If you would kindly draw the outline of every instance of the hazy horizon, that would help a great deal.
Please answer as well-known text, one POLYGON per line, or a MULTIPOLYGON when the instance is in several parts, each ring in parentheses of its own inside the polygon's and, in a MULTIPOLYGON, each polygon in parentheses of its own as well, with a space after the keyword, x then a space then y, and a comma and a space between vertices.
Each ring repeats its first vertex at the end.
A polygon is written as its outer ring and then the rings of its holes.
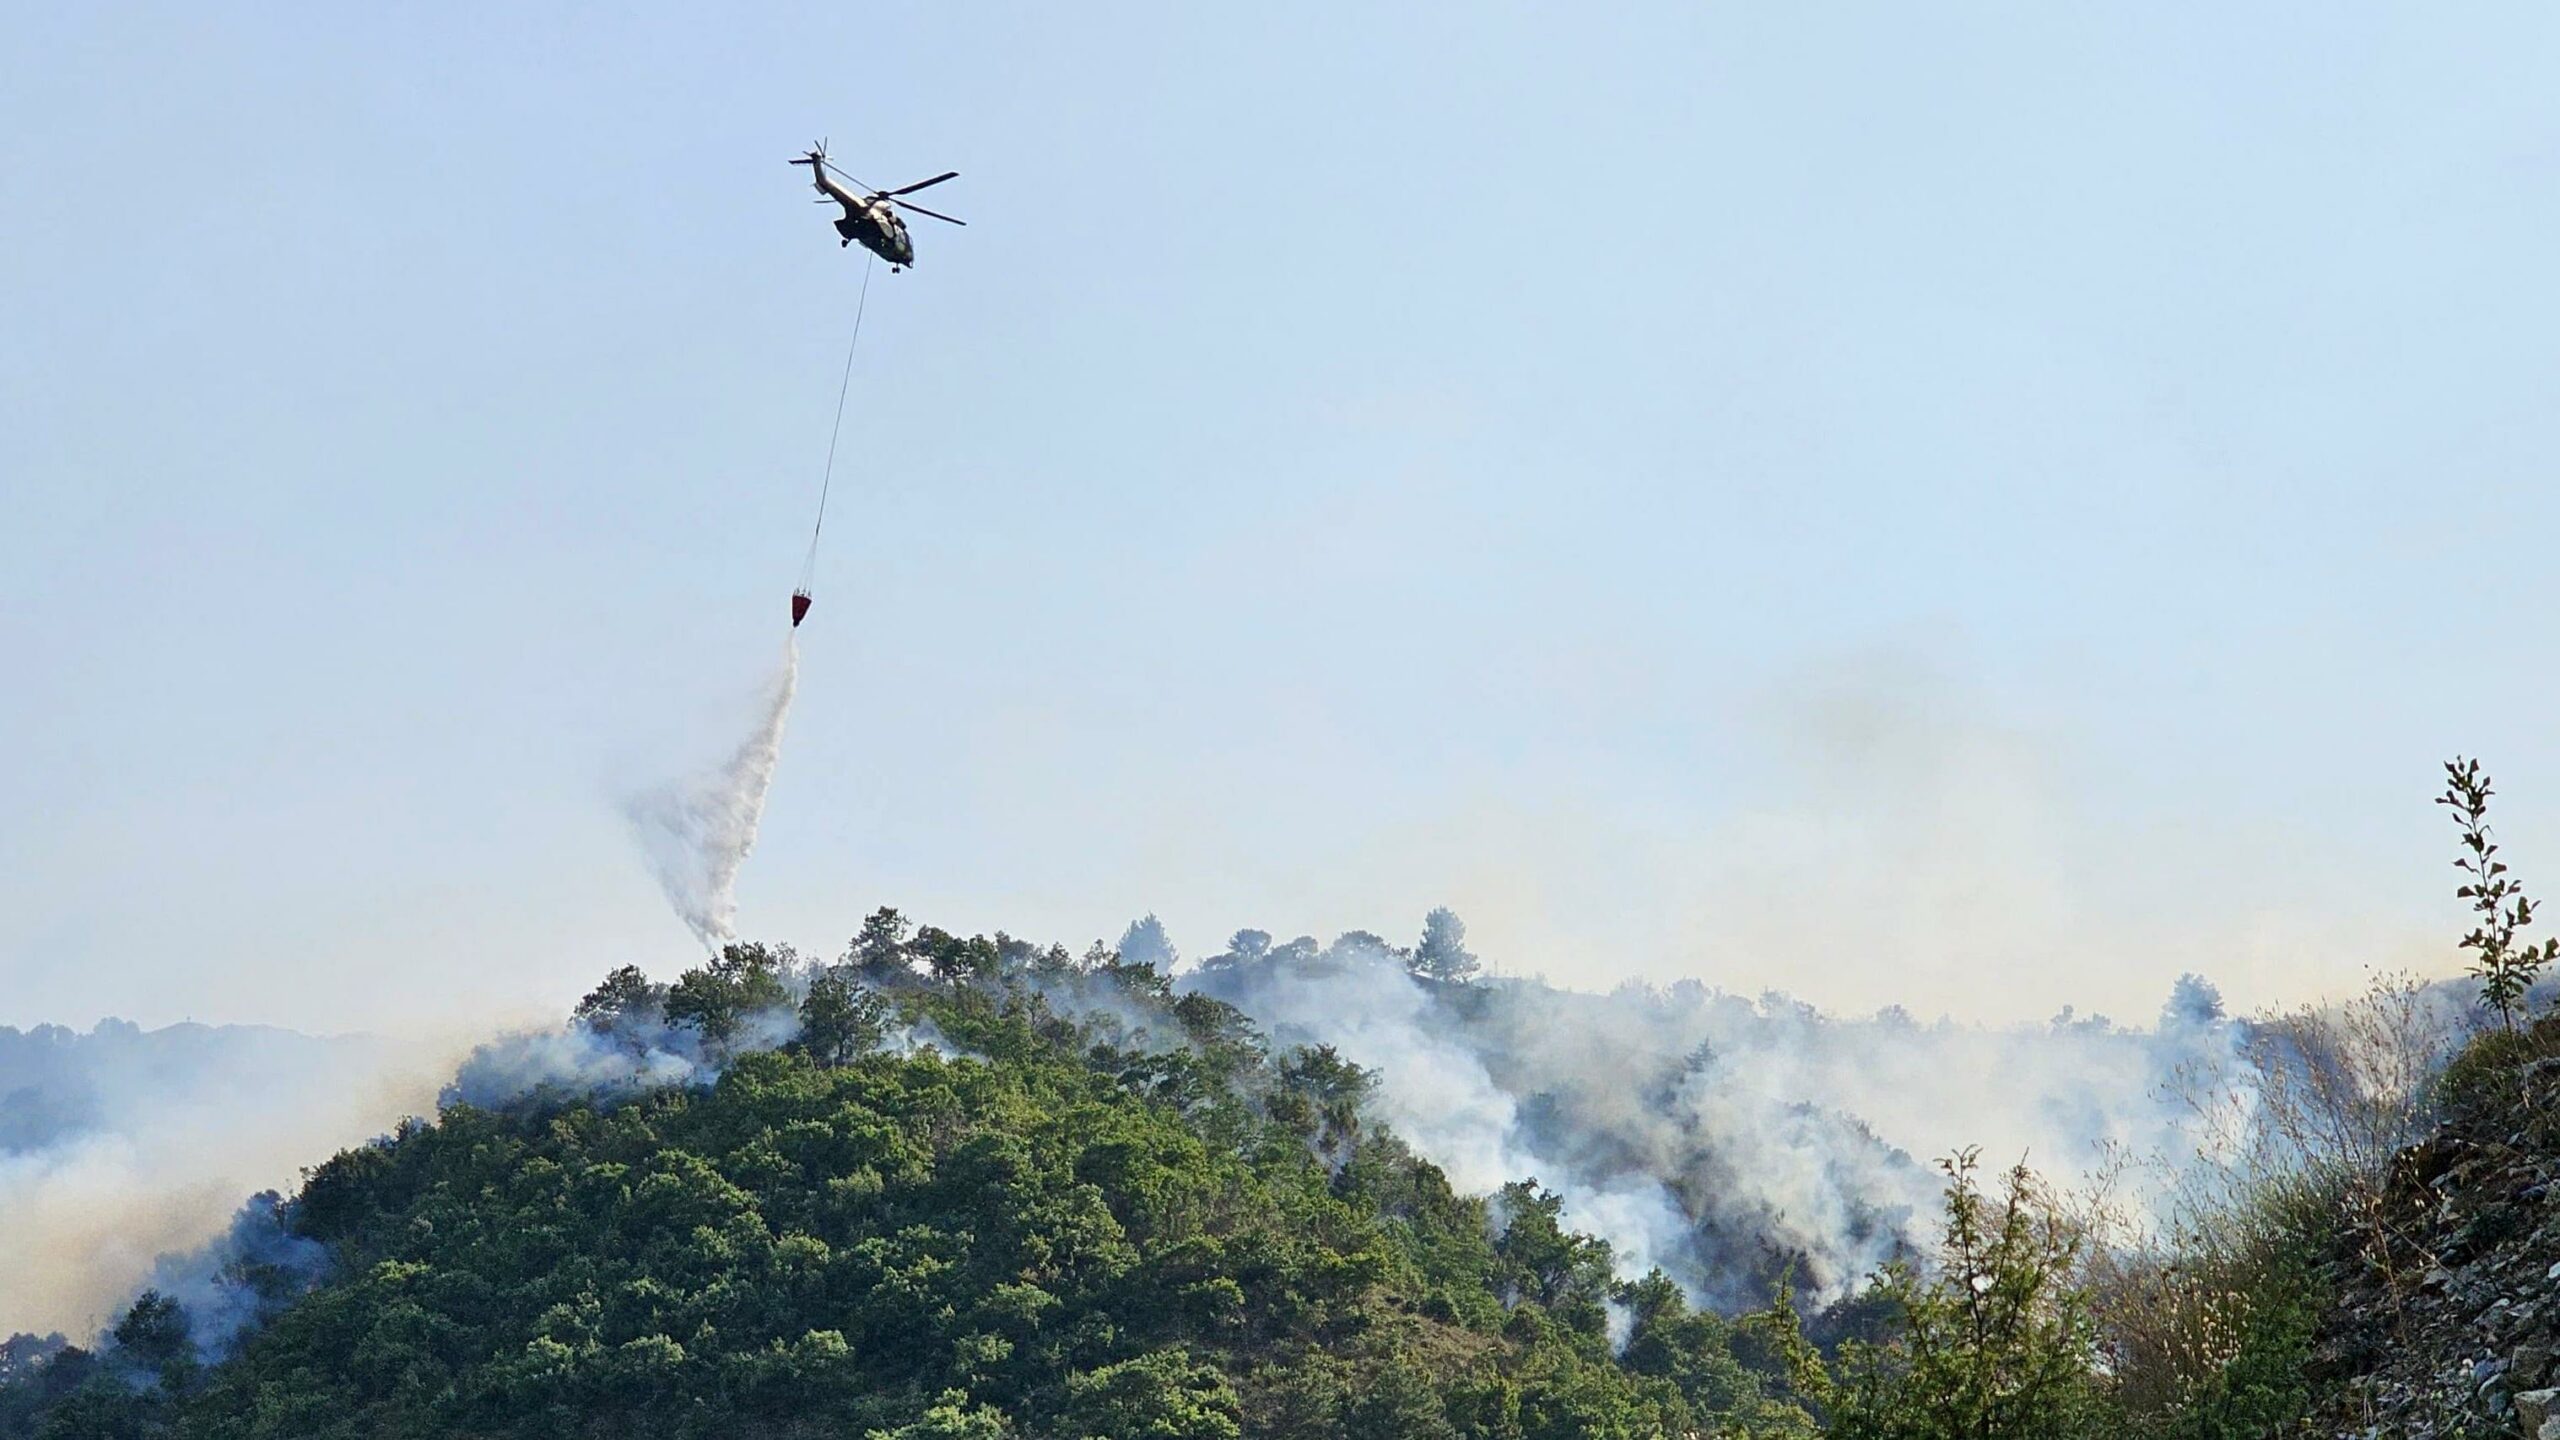
POLYGON ((1236 930, 1407 933, 1447 904, 1501 969, 1597 992, 1629 979, 1786 991, 1829 1010, 2035 1022, 2067 1006, 2139 1023, 2192 970, 2246 1011, 2355 990, 2377 968, 2450 973, 2462 927, 2438 764, 2477 754, 2500 781, 2495 821, 2526 884, 2560 887, 2560 757, 2542 740, 2560 584, 2531 543, 2554 512, 2555 364, 2559 15, 2511 4, 2446 20, 2369 5, 2299 16, 1430 7, 1234 12, 641 7, 579 18, 499 9, 252 14, 145 5, 26 14, 1 67, 0 499, 0 1024, 209 1021, 397 1034, 557 1012, 616 963, 669 974, 700 953, 626 831, 624 801, 733 747, 783 634, 861 271, 785 159, 822 135, 851 172, 884 186, 954 168, 910 274, 874 276, 800 678, 757 848, 738 877, 739 933, 832 955, 871 907, 1079 945, 1152 911, 1194 957, 1236 930))

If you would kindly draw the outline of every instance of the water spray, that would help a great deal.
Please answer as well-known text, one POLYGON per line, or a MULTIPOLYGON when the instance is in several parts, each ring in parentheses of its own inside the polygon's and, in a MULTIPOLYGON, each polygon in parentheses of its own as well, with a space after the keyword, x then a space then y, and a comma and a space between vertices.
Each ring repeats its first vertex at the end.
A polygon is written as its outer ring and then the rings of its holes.
POLYGON ((797 681, 798 653, 796 638, 787 638, 781 665, 761 695, 753 728, 724 763, 692 777, 635 795, 626 803, 627 814, 669 902, 704 946, 714 951, 735 938, 736 876, 754 845, 797 681))

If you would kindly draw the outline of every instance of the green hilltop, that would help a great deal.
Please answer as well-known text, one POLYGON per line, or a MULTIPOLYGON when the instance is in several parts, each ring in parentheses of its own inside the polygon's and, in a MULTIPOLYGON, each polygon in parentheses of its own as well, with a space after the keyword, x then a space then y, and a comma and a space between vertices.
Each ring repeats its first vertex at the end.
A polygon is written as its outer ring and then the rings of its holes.
MULTIPOLYGON (((2357 1001, 2254 1021, 2243 1033, 2255 1085, 2242 1144, 2147 1222, 2048 1189, 2020 1163, 1986 1185, 1970 1150, 1949 1158, 1935 1252, 1889 1259, 1865 1286, 1811 1319, 1783 1254, 1765 1308, 1736 1318, 1696 1308, 1663 1272, 1623 1276, 1609 1245, 1563 1223, 1563 1199, 1528 1177, 1470 1196, 1371 1116, 1372 1075, 1328 1047, 1276 1048, 1234 1004, 1176 986, 1145 956, 954 935, 879 911, 833 964, 740 944, 664 986, 627 967, 605 977, 564 1030, 493 1041, 463 1066, 437 1115, 319 1164, 294 1196, 254 1201, 225 1243, 162 1274, 93 1350, 23 1335, 0 1342, 0 1440, 445 1440, 549 1437, 942 1440, 2252 1440, 2308 1436, 2560 1438, 2560 1370, 2548 1328, 2560 1305, 2560 1021, 2543 975, 2556 947, 2524 939, 2535 915, 2486 830, 2487 776, 2457 761, 2445 800, 2461 826, 2477 1007, 2449 1013, 2439 988, 2385 976, 2357 1001)), ((1481 998, 1449 920, 1446 945, 1404 959, 1440 997, 1481 998)), ((1307 940, 1253 962, 1326 965, 1307 940)))
POLYGON ((289 1229, 328 1251, 327 1278, 300 1294, 290 1275, 234 1265, 233 1282, 266 1293, 264 1322, 208 1363, 175 1302, 149 1295, 125 1317, 104 1355, 66 1351, 0 1394, 0 1433, 61 1437, 834 1436, 995 1440, 999 1437, 1548 1437, 1806 1433, 1777 1349, 1754 1326, 1691 1310, 1666 1280, 1618 1286, 1607 1245, 1562 1228, 1557 1197, 1522 1182, 1491 1198, 1454 1195, 1440 1171, 1359 1115, 1367 1076, 1326 1049, 1272 1055, 1238 1010, 1202 995, 1176 996, 1155 969, 927 931, 883 957, 799 974, 787 955, 741 946, 665 990, 621 971, 582 1006, 581 1033, 607 1051, 672 1026, 723 1060, 716 1082, 600 1099, 541 1088, 506 1105, 448 1104, 436 1118, 322 1163, 283 1212, 289 1229), (793 992, 804 1024, 782 1048, 718 1054, 793 992), (946 1049, 881 1045, 925 1025, 946 1049))

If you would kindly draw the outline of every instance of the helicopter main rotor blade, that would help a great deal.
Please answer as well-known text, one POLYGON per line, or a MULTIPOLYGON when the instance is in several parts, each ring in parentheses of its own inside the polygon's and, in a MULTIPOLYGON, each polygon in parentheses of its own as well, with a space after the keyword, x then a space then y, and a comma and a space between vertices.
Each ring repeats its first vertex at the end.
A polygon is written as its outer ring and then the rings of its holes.
POLYGON ((957 225, 965 226, 967 222, 922 207, 911 202, 883 196, 892 204, 909 211, 957 225))
POLYGON ((840 177, 853 184, 859 190, 868 191, 872 188, 821 155, 820 162, 840 177))
POLYGON ((944 173, 935 177, 884 193, 891 197, 901 196, 939 184, 958 176, 958 171, 944 173))

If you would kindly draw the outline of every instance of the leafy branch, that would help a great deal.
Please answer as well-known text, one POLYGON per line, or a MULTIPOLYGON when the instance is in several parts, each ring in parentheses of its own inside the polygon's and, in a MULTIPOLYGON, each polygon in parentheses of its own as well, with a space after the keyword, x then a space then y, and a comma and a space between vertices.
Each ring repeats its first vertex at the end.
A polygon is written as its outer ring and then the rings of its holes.
POLYGON ((2469 972, 2479 980, 2482 1002, 2496 1010, 2509 1032, 2515 1030, 2517 1013, 2533 983, 2560 952, 2560 940, 2518 944, 2518 936, 2533 924, 2534 906, 2519 882, 2509 877, 2485 818, 2492 791, 2490 778, 2476 761, 2458 756, 2445 764, 2449 787, 2435 802, 2452 809, 2465 853, 2453 863, 2470 877, 2456 892, 2458 897, 2471 900, 2481 919, 2459 944, 2473 953, 2469 972))

